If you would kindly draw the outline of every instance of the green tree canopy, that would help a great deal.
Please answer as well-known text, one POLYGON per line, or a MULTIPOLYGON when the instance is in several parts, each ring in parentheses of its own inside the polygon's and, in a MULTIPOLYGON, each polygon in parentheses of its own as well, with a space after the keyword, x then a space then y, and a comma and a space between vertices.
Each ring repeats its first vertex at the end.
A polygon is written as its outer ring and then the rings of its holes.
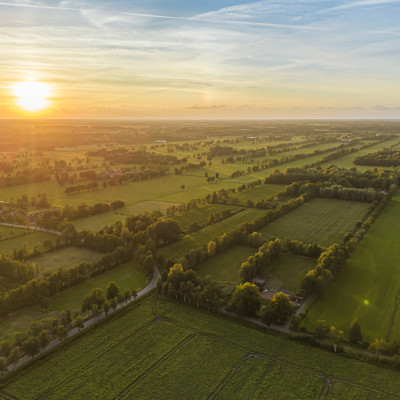
POLYGON ((259 309, 261 305, 261 297, 257 286, 251 283, 247 282, 237 286, 232 296, 232 306, 237 313, 241 315, 254 315, 259 309))

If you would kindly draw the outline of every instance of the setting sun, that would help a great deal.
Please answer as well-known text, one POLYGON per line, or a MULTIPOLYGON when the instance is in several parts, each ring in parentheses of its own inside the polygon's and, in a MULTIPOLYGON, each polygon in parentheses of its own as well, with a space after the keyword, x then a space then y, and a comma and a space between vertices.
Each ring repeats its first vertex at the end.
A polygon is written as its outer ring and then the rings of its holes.
POLYGON ((39 111, 45 109, 49 107, 50 103, 48 99, 51 95, 51 90, 50 86, 44 83, 40 82, 31 81, 22 82, 16 83, 13 89, 14 96, 16 97, 16 103, 22 110, 30 112, 34 112, 39 111))

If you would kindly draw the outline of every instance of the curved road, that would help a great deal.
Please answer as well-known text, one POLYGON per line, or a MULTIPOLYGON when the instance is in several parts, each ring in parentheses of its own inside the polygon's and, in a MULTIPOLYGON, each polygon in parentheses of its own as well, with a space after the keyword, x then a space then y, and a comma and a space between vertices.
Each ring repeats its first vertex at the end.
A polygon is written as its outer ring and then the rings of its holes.
MULTIPOLYGON (((116 311, 121 309, 132 303, 132 302, 148 293, 156 287, 157 279, 159 275, 159 270, 157 266, 154 266, 154 272, 153 277, 149 284, 144 288, 138 291, 135 297, 131 296, 128 300, 118 304, 115 310, 111 308, 108 313, 108 316, 112 314, 116 311)), ((51 341, 37 356, 31 357, 26 355, 20 358, 16 363, 9 365, 3 374, 3 377, 9 373, 18 369, 22 366, 30 362, 37 357, 55 347, 63 341, 63 339, 56 338, 51 341)), ((84 327, 80 329, 76 328, 69 330, 66 337, 72 337, 80 332, 80 331, 85 329, 101 320, 106 318, 105 312, 101 312, 96 316, 89 319, 84 322, 84 327)))

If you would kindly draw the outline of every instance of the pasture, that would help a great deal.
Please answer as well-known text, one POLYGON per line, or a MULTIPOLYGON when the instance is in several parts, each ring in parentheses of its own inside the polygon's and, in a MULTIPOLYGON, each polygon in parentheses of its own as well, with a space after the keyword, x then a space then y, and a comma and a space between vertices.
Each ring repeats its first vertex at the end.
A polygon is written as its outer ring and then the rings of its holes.
POLYGON ((191 249, 199 247, 207 243, 214 238, 221 235, 230 230, 237 228, 240 224, 253 221, 254 220, 265 212, 264 210, 251 209, 247 209, 213 225, 208 226, 200 230, 189 235, 184 236, 181 240, 158 250, 160 253, 168 258, 178 258, 191 249))
POLYGON ((247 246, 237 245, 215 256, 210 258, 196 268, 196 271, 200 277, 204 278, 209 275, 213 281, 224 284, 229 284, 234 285, 238 284, 241 280, 239 273, 241 264, 250 256, 254 254, 257 250, 257 249, 247 246))
POLYGON ((58 236, 46 232, 34 231, 30 230, 29 233, 20 236, 16 236, 0 241, 0 252, 4 251, 8 253, 13 253, 14 249, 18 250, 23 248, 26 243, 29 249, 33 249, 36 247, 41 251, 46 250, 43 244, 44 241, 49 240, 54 243, 55 243, 58 236))
POLYGON ((33 232, 27 229, 23 229, 6 226, 0 225, 0 241, 3 241, 9 239, 23 236, 28 234, 33 232))
POLYGON ((399 137, 397 136, 392 139, 385 141, 381 143, 378 143, 365 149, 360 150, 354 153, 352 153, 342 157, 323 164, 322 163, 322 167, 325 167, 329 165, 334 164, 340 167, 345 168, 349 168, 356 167, 360 171, 364 171, 373 168, 369 166, 360 166, 362 165, 355 166, 353 161, 356 157, 363 156, 369 153, 375 152, 384 149, 382 148, 388 147, 399 142, 399 137))
POLYGON ((87 248, 79 247, 67 247, 69 248, 58 249, 48 252, 37 257, 32 258, 30 261, 37 263, 42 274, 48 271, 54 272, 60 268, 67 269, 73 266, 82 262, 89 262, 91 263, 99 261, 102 258, 103 254, 87 248))
POLYGON ((114 281, 118 286, 122 294, 126 289, 138 291, 147 285, 147 280, 145 275, 136 264, 133 260, 121 266, 89 279, 55 295, 50 298, 48 310, 44 310, 37 307, 24 308, 10 315, 0 319, 0 339, 12 337, 14 331, 27 331, 31 323, 44 319, 57 317, 61 311, 70 310, 73 312, 81 310, 82 302, 84 297, 89 294, 92 289, 99 288, 104 291, 110 281, 114 281))
POLYGON ((307 272, 311 269, 314 268, 316 264, 316 260, 312 258, 284 253, 281 253, 278 258, 273 261, 270 265, 261 272, 260 277, 266 281, 266 287, 276 289, 286 289, 295 292, 299 290, 301 285, 302 280, 307 272))
POLYGON ((165 213, 166 209, 177 204, 154 201, 146 201, 135 204, 129 205, 122 208, 97 215, 90 216, 72 221, 77 230, 90 230, 96 232, 108 225, 110 225, 118 221, 124 221, 127 216, 135 215, 147 212, 160 211, 165 213))
POLYGON ((241 192, 237 192, 229 198, 229 202, 236 202, 240 205, 246 206, 248 200, 250 200, 254 203, 256 203, 263 200, 267 200, 273 197, 284 189, 285 185, 263 184, 264 185, 257 186, 248 190, 246 190, 241 192))
POLYGON ((356 249, 346 264, 339 272, 335 278, 310 308, 304 323, 307 328, 311 330, 313 322, 319 319, 323 319, 341 329, 347 330, 349 324, 355 316, 359 319, 363 335, 367 340, 373 340, 379 337, 394 340, 398 339, 400 332, 400 310, 398 306, 400 293, 400 269, 399 265, 400 251, 398 229, 400 222, 400 193, 397 193, 364 237, 357 245, 356 249))
POLYGON ((261 230, 261 232, 265 238, 275 236, 281 239, 287 238, 302 241, 306 243, 316 242, 324 246, 328 246, 334 243, 342 244, 345 233, 353 231, 357 221, 362 219, 367 212, 370 205, 366 203, 339 200, 335 199, 316 198, 305 203, 293 211, 284 215, 261 230))
POLYGON ((41 398, 54 400, 67 399, 146 399, 150 398, 165 399, 177 398, 188 399, 242 399, 289 398, 293 399, 346 398, 396 399, 400 390, 400 372, 343 357, 276 336, 229 319, 207 313, 198 309, 151 296, 128 307, 120 313, 112 316, 98 326, 62 346, 58 351, 50 353, 2 383, 0 389, 0 397, 16 400, 41 398))
POLYGON ((198 222, 199 225, 204 225, 208 223, 209 216, 212 214, 219 214, 225 210, 230 210, 234 214, 242 210, 240 207, 224 205, 216 204, 210 204, 203 207, 196 208, 170 218, 171 220, 176 221, 182 230, 186 231, 189 225, 194 222, 198 222))

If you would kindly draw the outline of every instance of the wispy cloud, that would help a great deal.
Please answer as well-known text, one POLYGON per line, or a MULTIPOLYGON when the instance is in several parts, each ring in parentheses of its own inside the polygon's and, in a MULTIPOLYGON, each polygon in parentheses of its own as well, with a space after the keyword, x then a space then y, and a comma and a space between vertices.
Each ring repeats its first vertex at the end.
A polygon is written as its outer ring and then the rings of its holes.
POLYGON ((326 13, 356 8, 365 7, 377 6, 390 4, 395 3, 400 3, 400 0, 359 0, 361 1, 350 2, 342 4, 337 6, 324 9, 320 10, 319 13, 326 13))
POLYGON ((50 6, 41 4, 21 3, 0 2, 0 6, 15 7, 29 8, 42 9, 47 9, 65 11, 81 11, 84 9, 79 8, 75 8, 60 6, 50 6))

